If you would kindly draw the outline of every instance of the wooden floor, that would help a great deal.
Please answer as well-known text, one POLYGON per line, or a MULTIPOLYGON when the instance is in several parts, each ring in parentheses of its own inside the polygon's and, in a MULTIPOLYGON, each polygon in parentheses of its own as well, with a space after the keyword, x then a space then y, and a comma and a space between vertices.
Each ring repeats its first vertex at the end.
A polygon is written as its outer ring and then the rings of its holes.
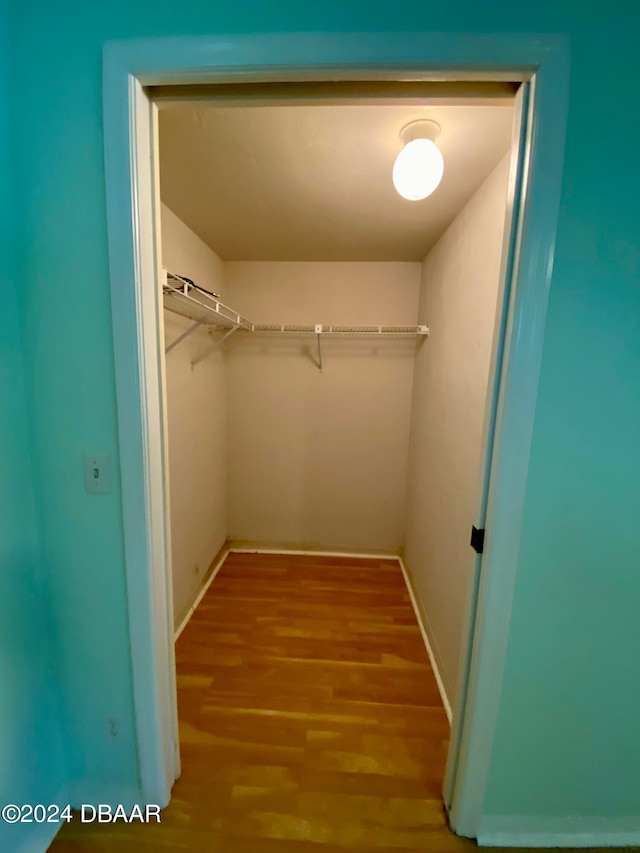
POLYGON ((226 561, 176 645, 182 772, 160 826, 73 824, 63 827, 50 851, 142 851, 183 850, 240 853, 328 853, 339 851, 471 850, 476 846, 449 833, 440 799, 449 728, 399 564, 393 560, 231 554, 226 561))
POLYGON ((345 850, 372 853, 412 850, 477 853, 476 843, 455 837, 448 831, 440 798, 449 730, 433 675, 397 561, 230 554, 176 645, 182 772, 160 825, 81 824, 76 820, 62 828, 50 849, 53 853, 160 851, 168 850, 237 853, 337 853, 345 850))
POLYGON ((160 826, 71 824, 61 829, 51 851, 186 850, 274 853, 426 849, 459 850, 468 845, 448 833, 440 797, 449 728, 399 565, 395 560, 230 554, 176 645, 182 772, 160 826))

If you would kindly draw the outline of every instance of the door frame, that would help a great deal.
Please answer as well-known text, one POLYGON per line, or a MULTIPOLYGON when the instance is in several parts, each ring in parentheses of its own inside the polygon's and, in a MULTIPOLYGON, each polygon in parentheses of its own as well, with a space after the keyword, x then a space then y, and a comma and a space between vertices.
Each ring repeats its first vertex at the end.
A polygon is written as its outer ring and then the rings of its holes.
POLYGON ((502 265, 509 291, 492 431, 487 437, 490 458, 485 504, 487 535, 470 623, 464 689, 454 715, 444 795, 452 828, 459 834, 477 838, 500 699, 518 557, 549 290, 551 281, 561 189, 568 92, 568 49, 565 37, 550 35, 401 33, 221 35, 107 43, 104 52, 104 146, 113 336, 130 641, 141 801, 166 805, 179 770, 164 409, 161 346, 162 311, 158 286, 160 267, 157 212, 158 181, 156 107, 145 94, 144 86, 201 83, 331 80, 490 80, 522 82, 528 87, 527 128, 521 151, 522 179, 519 194, 513 184, 515 228, 510 253, 502 265))

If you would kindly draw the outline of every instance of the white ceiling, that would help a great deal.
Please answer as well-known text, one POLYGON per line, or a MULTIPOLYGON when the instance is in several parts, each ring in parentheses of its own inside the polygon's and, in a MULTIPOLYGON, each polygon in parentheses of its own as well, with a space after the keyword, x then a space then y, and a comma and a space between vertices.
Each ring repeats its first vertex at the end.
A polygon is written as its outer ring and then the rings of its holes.
POLYGON ((224 260, 404 260, 421 261, 459 211, 508 150, 511 136, 512 103, 502 100, 493 105, 438 106, 354 105, 197 107, 176 104, 159 110, 161 193, 163 201, 224 260), (444 155, 445 171, 441 186, 427 199, 415 203, 403 199, 395 192, 391 178, 393 162, 401 147, 399 131, 407 122, 421 118, 435 119, 443 128, 437 142, 444 155))

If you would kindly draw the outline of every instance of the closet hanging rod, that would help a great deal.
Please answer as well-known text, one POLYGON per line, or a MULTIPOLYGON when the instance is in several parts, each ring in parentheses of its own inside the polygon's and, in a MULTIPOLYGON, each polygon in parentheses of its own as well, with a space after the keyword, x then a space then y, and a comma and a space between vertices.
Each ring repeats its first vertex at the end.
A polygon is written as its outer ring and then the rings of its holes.
POLYGON ((295 335, 304 334, 314 334, 340 336, 397 337, 405 337, 428 336, 429 332, 429 327, 425 325, 394 325, 388 324, 366 325, 322 324, 253 324, 252 332, 261 333, 278 333, 295 335))

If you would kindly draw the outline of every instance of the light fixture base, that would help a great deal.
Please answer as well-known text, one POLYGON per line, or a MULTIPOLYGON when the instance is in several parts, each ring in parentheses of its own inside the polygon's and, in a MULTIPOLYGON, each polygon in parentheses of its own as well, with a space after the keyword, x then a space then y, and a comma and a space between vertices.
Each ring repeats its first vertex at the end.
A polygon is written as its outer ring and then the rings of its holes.
POLYGON ((415 120, 405 125, 400 132, 400 139, 405 146, 410 142, 416 139, 427 139, 434 141, 439 136, 441 128, 436 121, 426 120, 415 120))

